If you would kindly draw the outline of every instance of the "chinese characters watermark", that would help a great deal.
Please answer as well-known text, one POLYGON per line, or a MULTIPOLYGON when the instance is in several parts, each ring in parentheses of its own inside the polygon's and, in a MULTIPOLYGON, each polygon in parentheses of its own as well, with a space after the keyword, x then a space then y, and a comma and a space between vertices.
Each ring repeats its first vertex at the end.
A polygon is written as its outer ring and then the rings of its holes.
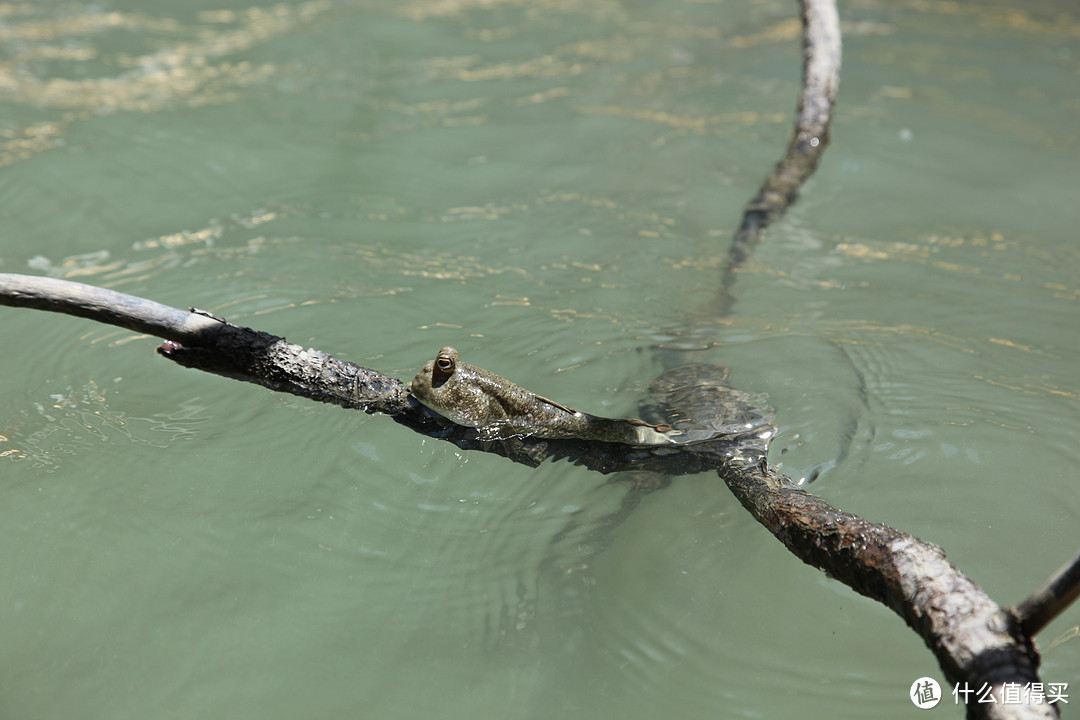
POLYGON ((940 701, 942 696, 940 686, 938 682, 932 678, 928 677, 921 677, 912 684, 910 694, 913 703, 920 709, 929 709, 937 705, 940 701))
POLYGON ((1048 704, 1059 703, 1068 704, 1067 683, 1025 683, 1007 682, 1002 684, 1000 694, 995 694, 991 685, 984 683, 976 690, 965 682, 956 684, 952 692, 956 704, 959 704, 962 696, 964 704, 974 701, 980 703, 1021 704, 1048 704))
MULTIPOLYGON (((1060 703, 1069 704, 1068 683, 1030 683, 1006 682, 996 687, 988 683, 982 683, 977 689, 965 682, 954 685, 952 692, 955 704, 984 703, 1017 704, 1031 705, 1060 703)), ((936 706, 942 698, 941 687, 937 681, 929 677, 921 677, 911 685, 909 696, 914 704, 921 709, 928 709, 936 706)))

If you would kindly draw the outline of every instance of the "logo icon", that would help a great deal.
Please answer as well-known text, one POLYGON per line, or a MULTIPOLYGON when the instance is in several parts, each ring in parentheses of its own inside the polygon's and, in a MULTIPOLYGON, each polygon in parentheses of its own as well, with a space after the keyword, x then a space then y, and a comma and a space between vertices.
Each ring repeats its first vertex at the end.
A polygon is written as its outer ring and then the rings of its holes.
POLYGON ((941 701, 941 689, 939 683, 931 677, 920 677, 911 686, 909 696, 916 707, 923 709, 929 709, 934 707, 941 701))

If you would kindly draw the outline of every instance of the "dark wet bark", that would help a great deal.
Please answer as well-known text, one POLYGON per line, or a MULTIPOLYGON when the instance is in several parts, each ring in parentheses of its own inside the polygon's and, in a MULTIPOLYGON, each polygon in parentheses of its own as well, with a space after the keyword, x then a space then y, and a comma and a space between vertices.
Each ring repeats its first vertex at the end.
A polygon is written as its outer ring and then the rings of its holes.
POLYGON ((545 440, 525 437, 502 441, 482 439, 477 429, 455 425, 421 405, 409 395, 407 385, 398 379, 310 348, 306 349, 277 336, 235 325, 196 309, 182 310, 130 295, 70 281, 13 274, 0 274, 0 305, 30 307, 78 316, 164 338, 159 354, 183 366, 261 385, 274 390, 369 413, 382 413, 420 433, 452 443, 461 448, 495 453, 533 467, 548 459, 563 459, 605 474, 628 470, 648 470, 670 475, 696 473, 720 467, 734 452, 746 452, 741 438, 734 436, 680 450, 669 445, 646 448, 622 444, 579 440, 545 440))
MULTIPOLYGON (((715 470, 745 507, 799 558, 898 613, 925 640, 938 659, 950 683, 965 682, 974 689, 988 684, 1037 682, 1038 655, 1015 612, 998 606, 947 560, 941 548, 890 527, 839 510, 806 492, 762 460, 747 462, 746 439, 735 436, 696 446, 643 448, 614 443, 523 438, 501 441, 482 440, 475 429, 454 425, 415 402, 399 379, 287 342, 283 338, 231 324, 202 312, 181 310, 125 294, 62 280, 0 273, 0 304, 62 312, 166 338, 158 353, 180 364, 319 401, 372 413, 384 413, 416 431, 463 448, 495 453, 533 467, 546 460, 564 459, 598 472, 649 471, 669 476, 715 470)), ((1054 706, 988 705, 968 705, 969 716, 1001 718, 1054 717, 1054 706)), ((1029 606, 1063 608, 1062 601, 1047 602, 1063 586, 1075 587, 1075 567, 1069 565, 1029 606)), ((626 502, 627 508, 656 486, 634 487, 626 502)), ((1044 609, 1030 617, 1046 617, 1044 609)))
POLYGON ((1057 718, 1056 705, 1001 704, 1004 683, 1038 683, 1039 656, 1030 634, 1025 633, 1013 611, 999 606, 949 561, 941 548, 884 524, 873 523, 836 508, 796 486, 790 479, 763 463, 753 467, 729 466, 719 473, 740 502, 796 556, 858 592, 888 606, 924 639, 944 672, 949 688, 943 688, 945 702, 949 702, 952 684, 961 683, 976 691, 985 684, 993 687, 998 704, 968 702, 967 710, 969 718, 1057 718))
POLYGON ((196 309, 183 310, 122 293, 79 283, 49 278, 0 273, 0 304, 48 310, 87 318, 165 339, 158 352, 182 365, 262 385, 276 390, 366 411, 396 414, 412 403, 403 384, 395 379, 313 350, 306 350, 279 337, 235 325, 196 309))
POLYGON ((1063 566, 1040 588, 1013 610, 1018 618, 1025 633, 1032 637, 1040 631, 1080 596, 1080 553, 1063 566))
MULTIPOLYGON (((862 594, 883 603, 903 618, 924 640, 937 659, 949 684, 964 683, 977 690, 985 684, 993 687, 998 704, 968 702, 966 711, 969 718, 1057 718, 1057 705, 1001 704, 1003 683, 1038 683, 1039 656, 1032 637, 1048 620, 1042 615, 1059 611, 1076 597, 1080 557, 1016 610, 1000 607, 946 559, 943 549, 883 524, 873 523, 837 509, 800 488, 765 462, 754 465, 730 463, 718 472, 742 504, 795 555, 862 594)), ((829 130, 839 82, 841 43, 839 19, 834 0, 801 0, 803 24, 803 79, 796 124, 786 153, 748 205, 730 248, 712 311, 714 318, 730 315, 734 300, 731 290, 737 273, 762 239, 764 230, 793 204, 804 181, 814 172, 829 141, 829 130)))

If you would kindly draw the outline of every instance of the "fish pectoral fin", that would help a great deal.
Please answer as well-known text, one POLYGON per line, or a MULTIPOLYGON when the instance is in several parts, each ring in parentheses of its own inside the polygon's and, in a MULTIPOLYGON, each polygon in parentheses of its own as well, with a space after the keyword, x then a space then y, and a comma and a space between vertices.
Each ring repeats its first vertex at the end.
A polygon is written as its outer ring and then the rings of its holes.
MULTIPOLYGON (((627 421, 634 425, 650 428, 661 433, 668 433, 673 432, 672 426, 665 424, 652 424, 639 419, 632 419, 627 421)), ((674 434, 682 434, 677 432, 674 434)))

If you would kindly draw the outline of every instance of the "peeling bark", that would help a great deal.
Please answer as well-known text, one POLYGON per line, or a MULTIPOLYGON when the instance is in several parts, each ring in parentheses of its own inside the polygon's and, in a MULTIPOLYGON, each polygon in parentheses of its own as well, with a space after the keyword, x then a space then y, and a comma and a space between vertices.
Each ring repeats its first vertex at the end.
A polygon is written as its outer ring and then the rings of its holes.
POLYGON ((964 683, 975 690, 989 684, 999 703, 967 703, 968 718, 1057 718, 1056 705, 1001 704, 1004 683, 1038 683, 1039 656, 1031 636, 1025 633, 1013 611, 999 606, 948 560, 942 548, 891 527, 837 509, 800 488, 775 469, 763 463, 752 467, 727 466, 719 474, 746 509, 796 556, 854 590, 891 608, 922 638, 937 659, 949 684, 964 683))

